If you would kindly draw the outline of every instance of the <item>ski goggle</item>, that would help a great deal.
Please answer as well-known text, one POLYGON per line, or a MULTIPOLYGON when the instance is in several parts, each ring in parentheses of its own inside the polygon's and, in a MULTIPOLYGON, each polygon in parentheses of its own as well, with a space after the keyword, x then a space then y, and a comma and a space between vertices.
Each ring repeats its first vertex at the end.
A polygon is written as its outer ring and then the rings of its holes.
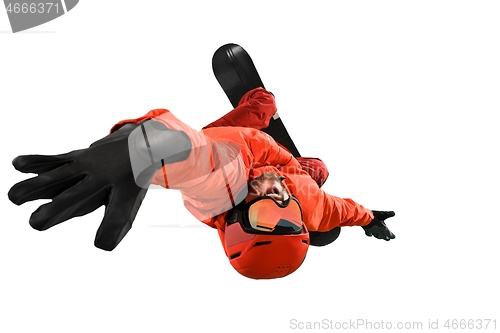
POLYGON ((238 222, 242 222, 242 226, 248 233, 285 235, 286 234, 297 234, 301 233, 303 228, 302 213, 300 205, 294 197, 290 197, 284 204, 280 204, 270 197, 260 197, 245 204, 242 213, 242 219, 238 222))

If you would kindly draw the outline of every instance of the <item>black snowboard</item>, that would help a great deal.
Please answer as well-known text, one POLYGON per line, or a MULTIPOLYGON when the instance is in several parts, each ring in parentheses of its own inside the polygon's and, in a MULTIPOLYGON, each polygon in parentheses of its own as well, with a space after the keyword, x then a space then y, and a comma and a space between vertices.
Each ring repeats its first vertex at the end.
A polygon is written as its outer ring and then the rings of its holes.
MULTIPOLYGON (((230 101, 233 107, 236 108, 242 96, 252 89, 260 87, 265 88, 250 56, 242 47, 236 44, 226 44, 218 49, 214 54, 212 61, 213 70, 217 80, 223 89, 230 101)), ((286 129, 277 112, 270 121, 268 127, 261 129, 290 151, 295 158, 301 156, 286 129)))

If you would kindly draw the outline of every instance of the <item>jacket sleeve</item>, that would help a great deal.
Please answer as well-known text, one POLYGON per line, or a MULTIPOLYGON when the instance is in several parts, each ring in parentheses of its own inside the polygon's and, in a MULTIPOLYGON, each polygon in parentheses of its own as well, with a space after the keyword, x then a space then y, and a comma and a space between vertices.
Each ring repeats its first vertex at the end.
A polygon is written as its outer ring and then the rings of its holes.
POLYGON ((236 144, 229 142, 216 142, 207 136, 203 132, 197 131, 181 121, 166 109, 151 110, 145 116, 135 119, 124 120, 113 127, 112 132, 124 124, 132 122, 136 123, 146 119, 163 123, 167 128, 184 132, 190 138, 191 144, 190 154, 185 160, 165 165, 157 172, 152 180, 152 184, 161 186, 165 188, 178 190, 181 192, 184 205, 189 212, 197 219, 213 227, 217 216, 227 211, 233 207, 233 201, 246 197, 247 183, 247 170, 242 156, 240 147, 236 144))
MULTIPOLYGON (((143 116, 138 118, 122 120, 113 126, 110 131, 112 133, 118 130, 127 123, 139 123, 144 120, 150 119, 161 122, 169 128, 182 131, 188 135, 193 145, 193 148, 188 159, 182 162, 183 166, 191 171, 190 173, 183 172, 181 173, 176 173, 174 177, 167 177, 173 174, 168 170, 172 170, 173 166, 166 165, 156 173, 152 181, 152 185, 159 185, 166 188, 173 188, 184 182, 188 183, 193 181, 194 175, 200 176, 209 174, 213 167, 212 155, 208 144, 207 144, 205 136, 201 134, 179 120, 167 109, 153 109, 143 116)), ((175 163, 176 166, 181 163, 175 163)))
POLYGON ((368 209, 357 203, 351 199, 345 199, 331 195, 322 190, 309 174, 301 168, 295 158, 283 168, 287 179, 285 181, 301 205, 304 222, 310 231, 315 231, 324 232, 329 231, 336 227, 351 226, 361 226, 368 225, 373 219, 373 213, 368 209))
POLYGON ((112 133, 118 130, 123 126, 128 123, 139 123, 144 120, 154 118, 166 113, 170 111, 166 109, 154 109, 149 112, 145 115, 141 117, 133 119, 129 119, 123 120, 117 123, 111 128, 110 133, 112 133))
POLYGON ((335 227, 352 226, 361 226, 368 225, 373 219, 373 213, 368 209, 357 203, 351 199, 345 199, 334 196, 323 191, 324 209, 324 214, 318 227, 318 231, 329 231, 335 227))

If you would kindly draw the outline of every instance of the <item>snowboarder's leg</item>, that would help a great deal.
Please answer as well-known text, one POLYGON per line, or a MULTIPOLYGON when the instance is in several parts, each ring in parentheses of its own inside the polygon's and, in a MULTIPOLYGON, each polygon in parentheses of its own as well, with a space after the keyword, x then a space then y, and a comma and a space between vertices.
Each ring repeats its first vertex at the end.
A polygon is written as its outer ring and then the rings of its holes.
POLYGON ((307 172, 315 181, 321 189, 321 187, 326 181, 329 175, 329 172, 326 166, 322 160, 318 158, 306 157, 296 157, 297 160, 301 166, 303 170, 307 172))
POLYGON ((230 126, 235 127, 245 127, 254 128, 260 130, 268 126, 270 120, 277 110, 275 101, 273 95, 263 88, 255 88, 243 95, 237 107, 219 119, 204 127, 203 129, 214 127, 230 126))
POLYGON ((300 157, 300 154, 295 146, 277 112, 274 96, 266 90, 252 60, 246 51, 240 46, 236 44, 226 44, 218 49, 213 56, 212 63, 215 76, 235 109, 216 121, 203 128, 227 126, 256 128, 268 134, 281 146, 290 152, 296 157, 304 170, 309 173, 321 188, 328 176, 328 171, 325 164, 319 159, 315 158, 300 157))

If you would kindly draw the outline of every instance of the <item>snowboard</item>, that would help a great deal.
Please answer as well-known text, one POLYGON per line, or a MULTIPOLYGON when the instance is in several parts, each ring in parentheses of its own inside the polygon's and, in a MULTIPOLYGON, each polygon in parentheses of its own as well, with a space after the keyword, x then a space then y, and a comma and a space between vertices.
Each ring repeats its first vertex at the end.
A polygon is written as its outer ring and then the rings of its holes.
MULTIPOLYGON (((230 43, 222 46, 214 53, 212 60, 212 67, 216 78, 234 108, 236 108, 243 95, 253 89, 260 87, 266 89, 249 54, 239 45, 230 43)), ((285 127, 277 111, 270 121, 267 127, 261 130, 269 135, 277 142, 286 148, 295 157, 301 156, 285 127)))

